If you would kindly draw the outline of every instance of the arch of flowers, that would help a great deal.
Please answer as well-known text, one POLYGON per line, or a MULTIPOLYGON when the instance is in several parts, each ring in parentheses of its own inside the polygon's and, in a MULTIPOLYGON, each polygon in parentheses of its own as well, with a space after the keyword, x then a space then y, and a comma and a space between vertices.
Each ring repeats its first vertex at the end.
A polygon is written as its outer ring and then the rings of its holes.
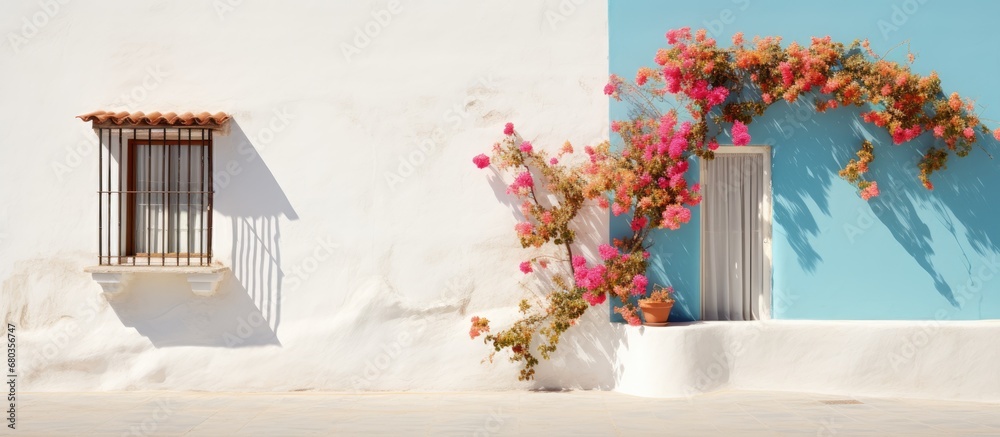
MULTIPOLYGON (((554 286, 543 295, 534 295, 521 301, 519 318, 506 328, 493 332, 487 319, 473 316, 470 337, 483 337, 494 348, 489 358, 506 349, 511 361, 522 363, 520 379, 532 379, 539 357, 547 359, 556 349, 561 336, 592 306, 605 302, 610 294, 623 303, 614 310, 632 325, 641 323, 633 299, 646 294, 650 284, 646 276, 649 234, 659 228, 675 230, 690 220, 691 210, 701 200, 699 184, 686 181, 691 156, 712 160, 719 143, 717 138, 727 125, 733 145, 742 147, 751 141, 747 126, 775 103, 811 99, 818 112, 851 105, 865 108, 861 120, 886 130, 897 146, 927 133, 936 138, 917 165, 918 180, 928 189, 933 189, 931 174, 945 168, 950 155, 967 156, 980 134, 989 135, 991 131, 976 117, 974 104, 955 93, 945 96, 936 73, 924 77, 909 70, 913 55, 902 65, 877 56, 866 40, 845 45, 826 38, 813 38, 808 46, 793 42, 783 47, 781 37, 756 37, 748 43, 740 32, 733 36, 731 48, 722 48, 701 29, 692 35, 689 27, 666 32, 667 47, 657 50, 654 67, 642 67, 632 82, 612 75, 604 93, 631 106, 630 118, 612 122, 611 128, 622 140, 622 147, 612 149, 609 142, 585 147, 583 156, 568 142, 551 154, 522 139, 510 122, 505 127, 503 140, 493 145, 490 157, 482 153, 472 160, 478 168, 493 166, 514 176, 507 193, 520 199, 524 219, 514 227, 523 248, 540 248, 549 243, 559 248, 563 256, 535 256, 519 264, 524 275, 547 269, 554 286), (592 264, 572 250, 576 235, 571 224, 589 200, 617 215, 630 213, 631 236, 599 246, 600 261, 592 264), (681 121, 677 110, 660 111, 668 96, 682 105, 686 121, 681 121)), ((865 201, 880 194, 877 182, 865 176, 876 152, 871 142, 863 141, 857 154, 838 173, 857 188, 865 201)), ((992 134, 1000 141, 1000 128, 992 134)))

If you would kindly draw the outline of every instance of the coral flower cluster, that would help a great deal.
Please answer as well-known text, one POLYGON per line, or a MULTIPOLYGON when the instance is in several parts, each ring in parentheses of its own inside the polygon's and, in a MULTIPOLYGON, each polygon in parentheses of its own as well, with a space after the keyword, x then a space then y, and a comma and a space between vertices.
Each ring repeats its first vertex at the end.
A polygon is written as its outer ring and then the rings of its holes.
MULTIPOLYGON (((954 93, 945 95, 936 72, 923 76, 911 71, 908 64, 915 58, 910 53, 907 63, 900 64, 876 55, 867 40, 857 40, 848 45, 832 41, 830 37, 814 38, 806 45, 795 42, 783 46, 781 37, 755 37, 748 43, 741 33, 733 36, 731 48, 722 48, 702 30, 692 33, 688 27, 667 32, 668 46, 657 53, 654 59, 659 68, 641 68, 635 84, 652 84, 654 93, 675 95, 693 120, 696 136, 690 139, 697 145, 717 143, 712 126, 723 127, 731 122, 730 137, 735 146, 747 145, 751 139, 746 126, 773 104, 809 99, 818 112, 846 106, 862 107, 861 120, 885 130, 895 145, 907 143, 925 134, 933 137, 935 144, 924 152, 918 167, 918 178, 927 189, 933 188, 930 178, 935 171, 945 168, 949 155, 966 156, 977 141, 977 134, 990 135, 990 130, 976 117, 974 103, 954 93), (720 102, 718 96, 724 96, 726 101, 720 102)), ((878 196, 877 184, 862 177, 846 178, 857 187, 865 200, 878 196)), ((858 176, 856 172, 846 166, 841 175, 858 176)), ((711 158, 711 154, 696 146, 699 156, 711 158)), ((1000 128, 991 133, 1000 139, 1000 128)))

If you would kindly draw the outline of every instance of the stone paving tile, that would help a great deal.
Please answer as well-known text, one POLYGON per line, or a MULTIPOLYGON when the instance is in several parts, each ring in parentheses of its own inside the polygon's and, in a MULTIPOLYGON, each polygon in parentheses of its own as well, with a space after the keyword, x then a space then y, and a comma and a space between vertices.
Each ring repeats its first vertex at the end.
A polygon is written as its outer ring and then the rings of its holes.
POLYGON ((18 436, 142 435, 146 436, 393 435, 486 435, 584 435, 642 436, 647 435, 849 436, 972 435, 1000 436, 1000 404, 903 399, 859 398, 860 404, 828 404, 820 401, 845 400, 849 397, 812 394, 726 391, 682 399, 647 399, 605 391, 547 392, 514 391, 506 392, 438 393, 216 393, 194 392, 24 393, 18 411, 18 436))

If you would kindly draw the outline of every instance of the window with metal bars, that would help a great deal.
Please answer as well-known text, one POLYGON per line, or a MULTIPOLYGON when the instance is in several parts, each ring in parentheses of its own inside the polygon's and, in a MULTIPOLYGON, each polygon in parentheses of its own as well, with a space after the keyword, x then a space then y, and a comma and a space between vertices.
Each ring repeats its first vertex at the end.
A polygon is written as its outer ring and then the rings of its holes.
POLYGON ((212 206, 214 194, 212 186, 213 150, 213 130, 209 128, 189 127, 112 127, 97 129, 101 143, 99 160, 100 178, 98 217, 99 229, 99 265, 207 266, 212 264, 212 206))

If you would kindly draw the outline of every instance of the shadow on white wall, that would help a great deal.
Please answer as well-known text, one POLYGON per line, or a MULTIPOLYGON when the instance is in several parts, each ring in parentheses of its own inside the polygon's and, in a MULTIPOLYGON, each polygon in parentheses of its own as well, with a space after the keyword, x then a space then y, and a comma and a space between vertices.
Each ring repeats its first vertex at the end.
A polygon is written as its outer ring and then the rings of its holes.
MULTIPOLYGON (((194 296, 183 277, 141 276, 129 285, 130 292, 110 303, 124 324, 133 327, 158 347, 181 346, 236 347, 268 345, 281 345, 277 335, 281 319, 282 286, 284 275, 281 266, 280 219, 298 220, 297 215, 263 159, 237 122, 232 120, 230 134, 215 138, 214 184, 216 217, 228 217, 232 231, 230 248, 231 272, 220 285, 218 293, 210 297, 194 296)), ((215 245, 216 255, 223 248, 215 245)))

